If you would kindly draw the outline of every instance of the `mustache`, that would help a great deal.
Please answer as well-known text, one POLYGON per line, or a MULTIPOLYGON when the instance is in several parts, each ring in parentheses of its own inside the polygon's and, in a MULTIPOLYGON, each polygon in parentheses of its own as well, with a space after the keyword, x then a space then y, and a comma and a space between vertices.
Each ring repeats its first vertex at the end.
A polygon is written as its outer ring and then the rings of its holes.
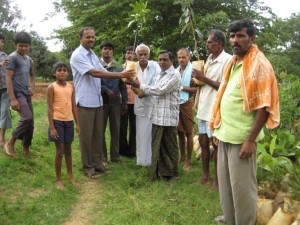
POLYGON ((232 47, 232 48, 237 47, 242 47, 240 45, 236 44, 235 43, 232 47))

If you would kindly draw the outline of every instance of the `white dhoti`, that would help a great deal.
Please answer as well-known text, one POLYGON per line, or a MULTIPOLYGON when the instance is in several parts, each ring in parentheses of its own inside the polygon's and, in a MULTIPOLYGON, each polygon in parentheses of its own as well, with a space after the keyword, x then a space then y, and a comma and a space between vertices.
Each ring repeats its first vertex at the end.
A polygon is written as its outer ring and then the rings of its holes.
POLYGON ((149 118, 141 116, 136 116, 136 149, 137 165, 146 166, 150 166, 151 164, 152 151, 151 147, 152 137, 152 124, 149 118))

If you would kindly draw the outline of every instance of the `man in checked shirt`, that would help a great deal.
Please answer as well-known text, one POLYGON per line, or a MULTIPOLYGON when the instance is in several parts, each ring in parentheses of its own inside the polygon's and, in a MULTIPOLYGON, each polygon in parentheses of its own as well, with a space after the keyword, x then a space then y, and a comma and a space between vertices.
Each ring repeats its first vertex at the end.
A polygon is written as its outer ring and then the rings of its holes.
POLYGON ((180 74, 174 67, 172 63, 173 61, 173 56, 168 50, 162 50, 158 56, 158 62, 161 68, 161 73, 157 75, 153 85, 140 84, 139 80, 132 81, 129 83, 133 86, 141 89, 143 93, 139 97, 151 95, 153 99, 153 106, 149 108, 149 114, 152 125, 152 159, 150 175, 152 180, 159 178, 162 178, 170 182, 175 181, 179 179, 178 172, 178 166, 179 150, 177 138, 177 127, 179 120, 179 108, 180 78, 180 74))

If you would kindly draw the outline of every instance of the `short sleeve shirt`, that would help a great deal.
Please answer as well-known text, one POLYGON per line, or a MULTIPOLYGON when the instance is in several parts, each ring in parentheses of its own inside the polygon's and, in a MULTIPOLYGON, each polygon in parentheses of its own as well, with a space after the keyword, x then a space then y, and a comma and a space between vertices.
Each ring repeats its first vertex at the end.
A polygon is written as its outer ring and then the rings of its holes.
POLYGON ((26 95, 28 95, 29 79, 30 73, 33 63, 32 59, 29 56, 25 55, 21 55, 16 52, 14 52, 9 55, 9 63, 6 68, 9 70, 13 70, 14 74, 12 78, 13 88, 14 92, 20 92, 26 95))
MULTIPOLYGON (((209 121, 211 117, 213 107, 217 92, 214 88, 206 84, 201 86, 200 91, 198 108, 197 113, 197 118, 202 120, 209 121)), ((205 76, 212 80, 220 83, 225 69, 232 56, 224 51, 214 60, 212 60, 212 55, 209 56, 206 62, 205 68, 206 67, 206 71, 205 76)))
POLYGON ((88 72, 93 69, 101 70, 106 72, 106 70, 101 64, 98 58, 92 50, 89 51, 80 45, 72 54, 70 61, 75 89, 75 94, 76 104, 83 107, 96 108, 102 106, 103 102, 101 94, 101 79, 94 77, 90 74, 88 72))

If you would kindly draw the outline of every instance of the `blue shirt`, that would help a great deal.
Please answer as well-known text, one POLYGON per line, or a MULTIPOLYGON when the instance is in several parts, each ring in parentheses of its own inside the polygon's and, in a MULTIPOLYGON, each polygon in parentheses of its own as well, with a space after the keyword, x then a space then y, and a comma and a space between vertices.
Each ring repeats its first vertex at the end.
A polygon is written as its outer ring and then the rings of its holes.
MULTIPOLYGON (((120 105, 121 103, 126 104, 127 104, 128 98, 127 93, 127 89, 125 83, 120 79, 108 78, 104 78, 102 79, 101 80, 101 92, 103 100, 104 105, 120 105), (108 98, 108 91, 111 90, 114 94, 115 98, 113 100, 108 98)), ((104 68, 111 72, 119 72, 123 70, 122 66, 118 66, 115 60, 113 60, 107 65, 104 61, 100 59, 100 62, 104 68)))
POLYGON ((101 79, 94 77, 90 74, 88 72, 93 69, 101 70, 102 71, 107 71, 101 64, 98 58, 92 50, 88 51, 81 44, 72 54, 70 61, 75 89, 75 94, 76 104, 83 107, 96 108, 102 106, 103 102, 101 94, 101 79))

